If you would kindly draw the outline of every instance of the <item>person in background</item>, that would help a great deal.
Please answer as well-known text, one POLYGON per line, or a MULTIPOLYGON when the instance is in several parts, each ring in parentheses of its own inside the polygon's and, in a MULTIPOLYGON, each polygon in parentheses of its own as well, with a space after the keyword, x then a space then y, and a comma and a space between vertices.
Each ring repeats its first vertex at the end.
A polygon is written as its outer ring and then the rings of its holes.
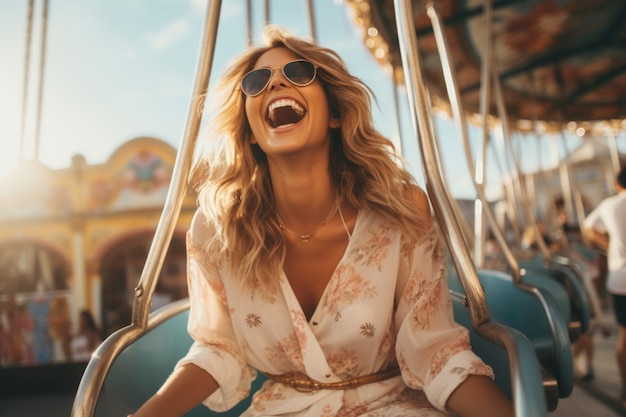
MULTIPOLYGON (((582 254, 579 249, 582 242, 581 228, 569 221, 565 200, 562 196, 555 200, 554 205, 556 216, 556 239, 552 248, 554 252, 570 258, 572 262, 577 262, 580 270, 578 274, 586 290, 591 306, 591 322, 589 328, 578 336, 572 345, 572 351, 575 375, 580 381, 591 381, 595 377, 593 364, 594 350, 594 344, 593 337, 601 317, 600 301, 593 283, 597 278, 598 271, 594 263, 582 254)), ((600 322, 601 327, 605 325, 600 322)))
POLYGON ((68 298, 64 295, 58 295, 53 297, 50 306, 48 320, 49 333, 53 341, 53 357, 55 361, 66 361, 70 360, 72 355, 71 350, 72 330, 70 308, 68 298))
POLYGON ((27 365, 31 365, 36 362, 34 353, 33 344, 35 325, 33 317, 30 314, 28 309, 24 303, 17 303, 12 295, 9 300, 9 312, 8 316, 9 322, 9 328, 8 333, 11 337, 12 361, 14 364, 27 365))
POLYGON ((102 337, 99 329, 91 313, 87 310, 82 310, 79 315, 79 326, 78 331, 71 343, 72 361, 88 361, 93 353, 102 341, 102 337))
POLYGON ((616 349, 616 357, 621 380, 621 395, 620 399, 623 407, 626 408, 626 166, 622 168, 617 176, 615 186, 616 194, 606 198, 585 218, 583 231, 588 240, 600 248, 607 251, 608 265, 608 273, 606 285, 608 291, 613 297, 613 307, 618 326, 618 341, 616 349))
POLYGON ((392 143, 374 128, 371 111, 371 90, 349 72, 338 53, 270 26, 266 30, 266 46, 250 49, 234 60, 206 102, 216 107, 203 139, 205 147, 194 166, 192 181, 198 192, 199 205, 188 235, 189 331, 195 342, 162 387, 135 412, 135 417, 180 416, 201 402, 215 411, 226 411, 248 396, 258 370, 267 378, 242 416, 285 416, 298 417, 444 415, 452 411, 463 417, 513 416, 512 403, 495 385, 491 368, 472 352, 467 329, 455 323, 448 291, 443 244, 426 195, 402 166, 392 143))

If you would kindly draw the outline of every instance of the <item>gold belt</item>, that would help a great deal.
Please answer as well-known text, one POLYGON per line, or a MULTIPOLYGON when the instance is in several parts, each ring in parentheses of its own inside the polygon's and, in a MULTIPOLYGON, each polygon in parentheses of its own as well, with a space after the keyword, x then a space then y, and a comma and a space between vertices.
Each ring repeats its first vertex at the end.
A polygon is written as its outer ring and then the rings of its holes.
POLYGON ((266 377, 274 381, 290 386, 300 392, 311 392, 324 389, 337 390, 342 390, 355 388, 364 385, 388 379, 395 376, 400 375, 400 371, 398 367, 394 367, 389 369, 363 376, 359 376, 342 381, 325 383, 314 380, 302 373, 295 373, 279 375, 274 375, 265 373, 266 377))

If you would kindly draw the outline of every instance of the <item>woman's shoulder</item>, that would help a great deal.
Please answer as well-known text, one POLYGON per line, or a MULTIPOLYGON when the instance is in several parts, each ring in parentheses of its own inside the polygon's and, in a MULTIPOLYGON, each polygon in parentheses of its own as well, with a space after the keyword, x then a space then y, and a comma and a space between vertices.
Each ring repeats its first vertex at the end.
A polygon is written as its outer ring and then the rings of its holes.
POLYGON ((390 225, 397 228, 404 236, 410 240, 420 239, 425 235, 429 233, 433 226, 434 218, 432 213, 429 199, 426 193, 421 187, 416 184, 407 184, 403 189, 401 198, 393 198, 395 203, 392 210, 373 210, 375 217, 386 227, 390 225))
POLYGON ((416 184, 412 184, 407 186, 405 192, 405 199, 411 204, 412 220, 413 227, 412 225, 409 235, 413 239, 417 238, 419 240, 431 235, 436 224, 431 207, 430 201, 426 191, 416 184))
POLYGON ((194 214, 188 232, 188 241, 194 246, 199 247, 203 247, 208 241, 214 237, 216 232, 214 227, 207 219, 205 215, 199 207, 194 214))
POLYGON ((430 201, 425 191, 419 186, 414 184, 407 187, 405 193, 405 198, 416 208, 418 213, 426 216, 430 217, 431 213, 430 201))

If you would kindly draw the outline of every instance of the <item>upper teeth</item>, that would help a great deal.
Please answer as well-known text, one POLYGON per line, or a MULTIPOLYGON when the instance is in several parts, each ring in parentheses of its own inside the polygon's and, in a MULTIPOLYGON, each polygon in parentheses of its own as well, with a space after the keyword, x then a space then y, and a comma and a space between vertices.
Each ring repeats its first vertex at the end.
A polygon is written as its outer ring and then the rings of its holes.
POLYGON ((295 100, 289 99, 282 99, 272 102, 268 109, 270 115, 274 109, 281 107, 290 107, 296 112, 300 115, 304 115, 304 108, 298 104, 295 100))

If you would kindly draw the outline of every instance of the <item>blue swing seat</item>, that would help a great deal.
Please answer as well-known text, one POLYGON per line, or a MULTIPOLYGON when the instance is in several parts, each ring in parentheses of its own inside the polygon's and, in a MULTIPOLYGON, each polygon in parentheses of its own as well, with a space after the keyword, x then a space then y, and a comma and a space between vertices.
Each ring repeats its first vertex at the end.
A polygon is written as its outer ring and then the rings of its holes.
POLYGON ((543 385, 544 381, 541 372, 541 367, 537 359, 533 345, 523 333, 511 327, 498 324, 492 320, 499 327, 499 331, 509 342, 509 346, 504 347, 495 344, 481 337, 472 326, 469 309, 466 305, 464 295, 451 290, 451 296, 455 321, 469 330, 472 348, 475 353, 487 364, 492 367, 495 375, 495 381, 499 388, 513 400, 516 413, 516 416, 547 416, 549 405, 543 385))
MULTIPOLYGON (((94 417, 124 416, 132 412, 156 392, 169 375, 177 361, 185 355, 192 343, 192 338, 187 334, 188 300, 182 300, 164 307, 151 316, 147 331, 131 344, 120 352, 113 362, 106 376, 96 404, 94 417)), ((497 376, 496 383, 508 395, 513 398, 520 417, 547 417, 545 395, 542 386, 542 377, 532 344, 521 332, 499 325, 500 338, 507 341, 506 348, 494 344, 480 337, 472 327, 468 309, 464 304, 464 297, 452 294, 453 307, 456 321, 469 329, 474 350, 489 365, 493 368, 497 376)), ((229 411, 221 413, 211 411, 203 405, 199 405, 187 413, 184 417, 238 416, 249 406, 252 395, 265 382, 265 378, 260 372, 253 384, 251 395, 229 411)))
MULTIPOLYGON (((537 359, 542 367, 543 383, 549 411, 557 408, 559 398, 565 398, 572 394, 574 382, 573 360, 566 319, 562 309, 567 298, 562 287, 550 282, 545 286, 553 286, 560 300, 560 305, 548 289, 540 287, 535 287, 528 291, 523 290, 515 285, 511 276, 501 271, 479 269, 477 273, 485 294, 489 311, 493 321, 520 331, 528 338, 534 349, 537 359)), ((452 291, 463 293, 462 286, 454 268, 450 268, 448 279, 449 286, 452 291)))
POLYGON ((572 342, 576 341, 579 335, 588 331, 591 320, 591 309, 590 300, 588 296, 581 277, 578 276, 574 268, 567 265, 565 258, 556 255, 549 263, 545 261, 543 257, 539 256, 529 260, 524 260, 520 261, 520 266, 528 272, 523 278, 524 281, 534 285, 543 287, 555 295, 553 281, 563 287, 566 292, 569 306, 569 309, 565 310, 565 305, 560 302, 560 307, 562 311, 566 312, 566 317, 569 317, 568 328, 569 335, 572 342))
MULTIPOLYGON (((150 330, 121 352, 112 365, 106 377, 96 406, 95 417, 125 416, 139 408, 146 400, 156 392, 170 374, 178 360, 186 354, 193 341, 187 332, 187 324, 189 312, 189 300, 185 299, 166 306, 150 317, 150 330), (159 322, 154 324, 153 316, 159 322)), ((230 410, 222 413, 211 411, 203 405, 199 405, 187 413, 184 417, 203 417, 216 416, 237 417, 250 405, 251 395, 230 410)), ((253 392, 259 389, 265 378, 260 372, 252 387, 253 392)))

